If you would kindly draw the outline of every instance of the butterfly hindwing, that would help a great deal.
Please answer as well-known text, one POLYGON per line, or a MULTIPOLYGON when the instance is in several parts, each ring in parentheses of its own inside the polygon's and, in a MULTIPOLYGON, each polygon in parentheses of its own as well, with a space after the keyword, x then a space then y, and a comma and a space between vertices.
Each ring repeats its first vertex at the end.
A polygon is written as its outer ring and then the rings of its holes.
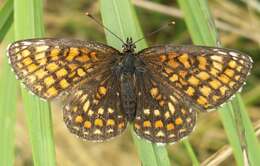
POLYGON ((195 125, 196 121, 196 111, 191 108, 185 103, 183 98, 179 95, 163 81, 156 77, 148 71, 137 74, 137 86, 136 84, 138 94, 137 99, 137 106, 136 115, 135 119, 133 123, 134 129, 137 135, 150 141, 154 143, 164 144, 167 143, 173 143, 181 139, 189 134, 193 129, 195 125))
POLYGON ((143 60, 146 65, 147 69, 151 71, 160 78, 166 81, 173 88, 180 93, 182 97, 189 101, 202 111, 215 108, 223 103, 242 87, 249 73, 252 66, 252 61, 249 56, 234 50, 228 49, 216 48, 200 46, 180 46, 166 45, 164 46, 150 47, 138 53, 139 57, 143 60))
POLYGON ((106 71, 106 70, 118 56, 117 56, 120 52, 106 45, 94 42, 89 42, 77 40, 61 39, 31 39, 14 42, 8 49, 9 60, 15 73, 25 86, 35 94, 44 99, 51 99, 59 95, 63 92, 67 91, 81 82, 91 78, 106 71))
POLYGON ((112 138, 122 133, 125 129, 127 125, 127 120, 121 109, 120 104, 120 87, 118 78, 114 75, 108 74, 101 77, 97 77, 84 86, 80 87, 73 92, 66 103, 63 112, 64 116, 64 120, 69 130, 81 138, 92 141, 99 142, 112 138))

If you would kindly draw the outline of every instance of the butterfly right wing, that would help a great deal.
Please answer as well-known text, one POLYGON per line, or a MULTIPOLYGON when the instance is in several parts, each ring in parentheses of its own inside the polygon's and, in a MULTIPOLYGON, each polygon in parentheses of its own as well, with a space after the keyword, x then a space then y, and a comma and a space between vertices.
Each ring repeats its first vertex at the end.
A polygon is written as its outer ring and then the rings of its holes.
POLYGON ((201 46, 187 45, 176 46, 172 45, 164 45, 160 46, 150 47, 139 52, 138 55, 146 65, 146 68, 158 77, 166 81, 169 85, 192 105, 202 111, 214 109, 224 103, 240 89, 244 84, 249 74, 252 67, 252 61, 250 56, 235 50, 230 49, 201 46))
POLYGON ((114 72, 103 75, 99 77, 96 77, 87 83, 81 86, 72 93, 67 102, 63 110, 64 120, 66 125, 70 131, 78 136, 83 139, 91 141, 100 142, 110 139, 120 134, 124 131, 127 126, 127 120, 121 108, 120 101, 120 81, 118 76, 114 72))
POLYGON ((78 85, 81 81, 85 81, 107 71, 119 57, 119 51, 106 45, 100 43, 66 39, 57 39, 45 38, 43 39, 30 39, 15 42, 9 46, 8 51, 9 60, 14 71, 17 76, 30 91, 44 99, 50 100, 78 85))

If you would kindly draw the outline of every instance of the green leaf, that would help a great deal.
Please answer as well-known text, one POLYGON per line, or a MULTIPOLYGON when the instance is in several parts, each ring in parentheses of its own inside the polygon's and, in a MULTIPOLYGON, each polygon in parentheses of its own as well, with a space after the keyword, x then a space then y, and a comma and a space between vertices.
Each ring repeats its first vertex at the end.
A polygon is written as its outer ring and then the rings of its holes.
POLYGON ((0 36, 0 42, 2 41, 6 34, 9 30, 13 22, 13 0, 6 0, 2 7, 1 6, 0 13, 0 33, 1 31, 0 36))
MULTIPOLYGON (((134 41, 135 40, 143 36, 134 10, 132 4, 127 0, 101 0, 101 12, 104 25, 114 32, 124 40, 128 37, 132 37, 134 41)), ((132 133, 134 140, 135 144, 137 147, 139 155, 143 166, 169 166, 170 162, 168 156, 167 151, 165 147, 161 147, 138 138, 132 133)), ((106 32, 107 43, 112 46, 118 49, 121 49, 122 43, 116 38, 112 35, 110 33, 106 32)), ((147 46, 146 42, 144 41, 139 42, 137 46, 138 50, 147 46)))
MULTIPOLYGON (((3 59, 1 68, 0 83, 0 124, 1 128, 0 133, 0 165, 7 166, 11 166, 14 164, 15 152, 15 135, 16 113, 16 109, 17 103, 16 105, 17 95, 17 82, 11 70, 10 71, 10 66, 7 61, 7 57, 6 56, 4 57, 0 57, 3 59)), ((14 38, 14 30, 12 26, 3 41, 3 50, 1 50, 1 55, 6 55, 5 48, 8 46, 6 45, 12 42, 14 38)))
MULTIPOLYGON (((260 165, 260 158, 258 157, 260 153, 259 143, 258 143, 251 123, 248 115, 245 110, 245 107, 239 95, 233 100, 232 104, 226 104, 219 112, 228 137, 230 143, 233 149, 234 154, 237 164, 242 166, 247 163, 246 154, 247 152, 249 159, 249 163, 253 165, 260 165), (242 149, 244 149, 244 155, 242 150, 242 149)), ((207 1, 203 0, 198 1, 186 0, 177 0, 184 14, 185 20, 193 41, 195 44, 215 46, 219 46, 218 36, 208 6, 207 1)))
MULTIPOLYGON (((38 97, 30 95, 26 89, 22 89, 22 94, 26 116, 27 124, 29 129, 30 141, 32 146, 32 150, 34 165, 38 165, 42 166, 49 165, 56 165, 55 154, 55 148, 53 138, 51 115, 50 107, 48 103, 41 100, 38 97)), ((43 37, 43 24, 42 11, 43 9, 41 0, 14 0, 14 12, 15 34, 15 40, 30 38, 39 37, 43 37)))

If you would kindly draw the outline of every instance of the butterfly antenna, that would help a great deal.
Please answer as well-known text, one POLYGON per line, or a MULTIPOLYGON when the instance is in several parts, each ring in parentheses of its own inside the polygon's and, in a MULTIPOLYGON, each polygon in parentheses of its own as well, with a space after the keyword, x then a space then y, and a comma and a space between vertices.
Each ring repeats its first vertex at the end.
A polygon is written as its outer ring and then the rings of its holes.
POLYGON ((145 35, 139 39, 134 42, 134 44, 135 44, 140 41, 153 35, 157 33, 171 25, 174 25, 175 23, 176 22, 172 21, 168 23, 164 25, 163 25, 159 28, 157 30, 153 31, 150 33, 146 35, 145 35))
POLYGON ((119 36, 114 33, 108 28, 105 26, 98 20, 92 15, 90 13, 86 12, 85 15, 92 19, 92 20, 102 27, 113 35, 117 38, 124 44, 125 43, 119 36))

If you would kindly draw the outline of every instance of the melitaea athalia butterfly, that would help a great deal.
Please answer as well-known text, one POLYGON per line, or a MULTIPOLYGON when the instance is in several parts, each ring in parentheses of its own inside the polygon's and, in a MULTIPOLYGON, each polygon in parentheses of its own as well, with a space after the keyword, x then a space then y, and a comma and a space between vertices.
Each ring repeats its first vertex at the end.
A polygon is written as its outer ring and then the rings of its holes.
POLYGON ((242 87, 252 67, 252 59, 247 55, 235 50, 202 46, 184 45, 177 46, 173 45, 165 45, 150 47, 135 53, 135 44, 129 37, 124 44, 122 52, 102 43, 67 39, 42 38, 17 41, 10 45, 8 49, 9 60, 16 75, 30 91, 43 99, 51 101, 62 94, 67 94, 66 104, 63 109, 64 121, 71 132, 86 140, 97 141, 103 141, 114 137, 120 134, 126 129, 128 122, 131 122, 137 135, 154 143, 173 143, 188 135, 194 128, 196 121, 196 110, 206 111, 218 107, 226 101, 242 87))

